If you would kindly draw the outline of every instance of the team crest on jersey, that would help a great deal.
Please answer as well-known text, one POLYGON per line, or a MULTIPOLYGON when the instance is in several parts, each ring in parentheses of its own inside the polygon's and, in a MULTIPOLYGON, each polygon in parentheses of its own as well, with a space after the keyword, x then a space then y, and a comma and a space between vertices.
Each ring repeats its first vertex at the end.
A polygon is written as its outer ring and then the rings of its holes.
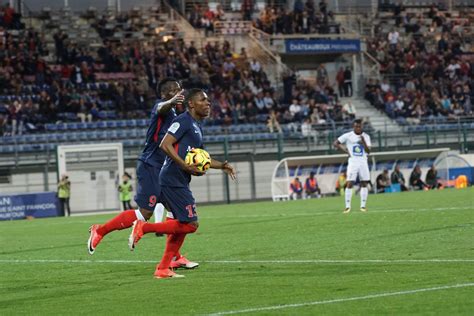
POLYGON ((193 122, 194 132, 194 133, 199 134, 201 135, 202 138, 201 131, 198 125, 194 123, 193 122))
POLYGON ((364 149, 363 149, 362 145, 354 145, 353 148, 353 155, 356 156, 362 156, 363 154, 364 149))

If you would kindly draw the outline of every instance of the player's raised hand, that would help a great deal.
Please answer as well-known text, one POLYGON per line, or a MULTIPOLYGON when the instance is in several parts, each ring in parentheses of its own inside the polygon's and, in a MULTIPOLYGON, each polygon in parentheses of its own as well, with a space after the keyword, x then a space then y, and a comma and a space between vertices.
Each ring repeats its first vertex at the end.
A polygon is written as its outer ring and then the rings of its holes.
POLYGON ((232 180, 235 180, 236 178, 236 173, 234 167, 226 161, 224 161, 222 168, 222 169, 226 174, 230 176, 232 180))
POLYGON ((171 103, 178 104, 183 103, 184 99, 185 98, 183 92, 184 94, 184 89, 182 89, 174 96, 168 101, 171 103))

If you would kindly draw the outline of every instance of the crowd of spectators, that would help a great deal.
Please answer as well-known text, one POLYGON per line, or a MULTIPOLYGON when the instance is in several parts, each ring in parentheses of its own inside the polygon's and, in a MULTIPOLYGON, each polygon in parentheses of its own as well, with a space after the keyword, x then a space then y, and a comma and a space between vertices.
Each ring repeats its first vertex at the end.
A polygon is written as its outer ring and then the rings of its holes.
POLYGON ((320 66, 316 83, 299 80, 291 70, 283 78, 284 92, 275 91, 261 64, 256 60, 248 57, 244 48, 236 54, 227 41, 207 43, 202 47, 192 42, 186 44, 179 38, 167 40, 143 40, 113 41, 101 28, 101 23, 94 23, 104 43, 97 50, 81 47, 69 38, 66 32, 58 31, 54 34, 54 52, 49 52, 41 31, 33 29, 21 30, 16 36, 8 29, 0 29, 0 133, 20 134, 26 131, 41 130, 45 124, 68 121, 92 121, 110 119, 146 118, 156 98, 155 87, 161 79, 169 76, 181 79, 185 87, 200 87, 209 91, 212 101, 211 117, 204 124, 225 125, 244 123, 258 123, 267 124, 270 132, 281 132, 281 124, 290 124, 294 131, 304 130, 305 137, 315 136, 314 125, 324 127, 342 122, 348 122, 355 116, 355 108, 350 104, 340 105, 335 89, 329 83, 324 65, 320 66), (310 125, 302 129, 302 124, 310 125))
POLYGON ((369 80, 366 86, 365 96, 373 105, 401 123, 417 124, 434 120, 443 121, 449 121, 465 116, 473 116, 474 88, 474 57, 472 49, 474 42, 474 35, 470 17, 461 12, 455 17, 449 12, 440 11, 434 6, 424 12, 416 13, 407 12, 402 6, 395 6, 392 17, 377 25, 375 37, 368 41, 367 50, 380 64, 382 77, 386 78, 381 81, 369 80), (386 23, 391 20, 393 26, 389 27, 386 23))
MULTIPOLYGON (((333 12, 328 10, 328 5, 326 0, 320 0, 317 6, 315 0, 297 0, 295 1, 293 10, 288 10, 280 6, 265 6, 258 14, 254 14, 255 10, 254 2, 251 0, 246 0, 241 3, 241 19, 245 21, 253 21, 253 24, 258 28, 269 34, 300 34, 319 33, 323 34, 330 33, 339 33, 340 29, 339 24, 335 22, 335 18, 333 12)), ((214 31, 214 23, 218 21, 224 21, 228 19, 221 5, 217 5, 214 11, 207 5, 194 4, 192 8, 187 14, 188 21, 196 28, 204 29, 206 35, 214 31)))
POLYGON ((325 0, 320 1, 316 8, 315 1, 311 0, 301 1, 303 0, 295 0, 293 11, 278 7, 266 6, 260 13, 258 18, 255 21, 255 26, 267 33, 272 34, 302 34, 319 33, 323 34, 340 32, 339 24, 335 22, 334 13, 328 10, 328 6, 325 0))

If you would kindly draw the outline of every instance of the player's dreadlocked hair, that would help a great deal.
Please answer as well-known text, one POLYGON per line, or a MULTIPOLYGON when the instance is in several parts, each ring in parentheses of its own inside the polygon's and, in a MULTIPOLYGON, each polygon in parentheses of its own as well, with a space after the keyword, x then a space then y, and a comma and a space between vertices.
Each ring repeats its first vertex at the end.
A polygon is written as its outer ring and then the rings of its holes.
POLYGON ((362 124, 363 123, 362 119, 355 119, 353 122, 353 124, 362 124))
POLYGON ((179 84, 179 81, 176 79, 171 77, 167 77, 159 82, 157 86, 157 93, 159 97, 163 97, 163 96, 168 89, 170 88, 171 84, 171 83, 175 83, 179 84))
POLYGON ((194 99, 199 93, 203 93, 204 91, 201 89, 195 88, 193 88, 189 90, 184 100, 184 105, 187 107, 189 107, 189 101, 194 99))

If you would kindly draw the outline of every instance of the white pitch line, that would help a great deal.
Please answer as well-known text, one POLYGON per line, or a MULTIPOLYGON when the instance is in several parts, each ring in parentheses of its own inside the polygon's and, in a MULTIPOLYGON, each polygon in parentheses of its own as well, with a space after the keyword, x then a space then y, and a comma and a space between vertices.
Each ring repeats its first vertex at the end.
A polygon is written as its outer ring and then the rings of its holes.
POLYGON ((395 296, 413 294, 418 293, 460 288, 470 287, 474 286, 474 283, 466 283, 462 284, 449 285, 429 288, 423 288, 419 289, 375 294, 363 296, 343 298, 337 299, 317 301, 303 303, 282 305, 269 306, 265 307, 244 309, 240 310, 228 311, 207 314, 207 316, 215 316, 237 314, 257 312, 270 311, 293 308, 297 308, 302 307, 318 305, 340 303, 351 301, 355 301, 373 299, 377 298, 395 296))
MULTIPOLYGON (((218 264, 360 264, 401 264, 424 263, 474 263, 474 259, 396 259, 392 260, 388 259, 377 259, 355 260, 329 259, 317 259, 315 260, 197 260, 201 263, 218 264)), ((74 259, 0 259, 0 264, 17 263, 29 264, 32 263, 73 263, 92 264, 96 263, 103 264, 131 264, 156 263, 156 260, 92 260, 88 259, 84 260, 74 259)))

